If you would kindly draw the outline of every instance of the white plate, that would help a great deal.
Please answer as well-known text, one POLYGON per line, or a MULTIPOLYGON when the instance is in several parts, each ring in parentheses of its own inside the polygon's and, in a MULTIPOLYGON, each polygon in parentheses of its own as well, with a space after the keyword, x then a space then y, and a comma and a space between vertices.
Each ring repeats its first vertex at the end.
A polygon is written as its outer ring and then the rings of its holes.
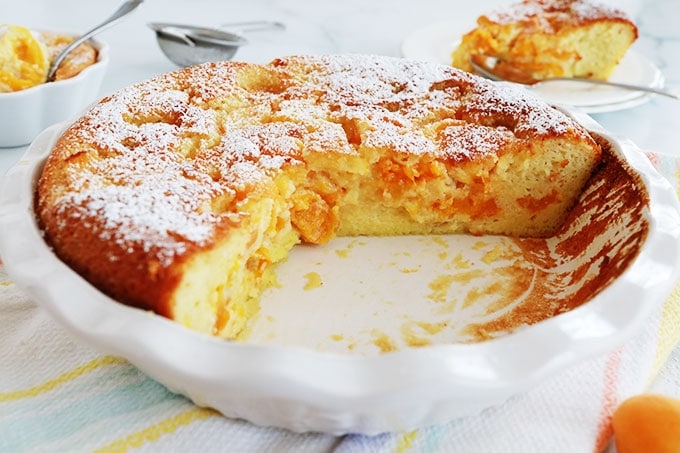
MULTIPOLYGON (((680 259, 680 209, 673 189, 634 144, 610 136, 588 117, 578 113, 577 120, 607 138, 630 169, 619 185, 627 199, 646 200, 627 191, 634 186, 650 197, 632 212, 617 202, 617 190, 599 190, 606 203, 583 203, 589 213, 593 205, 606 206, 609 216, 597 211, 592 218, 606 234, 583 239, 578 233, 585 220, 581 216, 568 225, 566 236, 575 252, 576 269, 594 265, 577 278, 593 279, 621 265, 622 273, 593 297, 592 288, 571 283, 570 262, 560 254, 556 274, 567 274, 548 294, 569 298, 569 289, 587 288, 587 302, 570 311, 487 341, 467 343, 464 328, 439 329, 442 313, 449 328, 481 321, 489 314, 476 303, 460 303, 460 310, 447 311, 471 278, 461 279, 456 286, 437 275, 460 275, 444 267, 472 266, 471 270, 483 270, 488 263, 502 265, 512 241, 502 237, 369 238, 337 240, 324 247, 297 247, 278 271, 280 287, 267 292, 247 343, 229 342, 193 332, 168 319, 115 302, 91 286, 58 259, 44 241, 33 214, 34 187, 45 160, 66 124, 50 127, 35 140, 20 161, 7 174, 0 189, 0 253, 10 276, 74 335, 102 351, 123 357, 170 389, 226 415, 298 431, 375 434, 388 431, 402 431, 440 423, 496 405, 573 364, 617 347, 632 335, 649 314, 667 296, 677 278, 680 259), (601 251, 615 249, 633 259, 623 265, 614 255, 600 256, 601 251), (649 227, 647 237, 637 236, 634 219, 649 227), (412 340, 433 342, 427 347, 407 347, 412 340), (639 253, 630 255, 629 247, 639 247, 639 253)), ((536 255, 542 257, 534 269, 545 270, 544 258, 554 256, 539 249, 536 255)), ((491 300, 504 285, 485 288, 491 300)), ((513 297, 508 304, 490 313, 494 316, 516 302, 513 297)), ((522 279, 535 285, 537 278, 522 279)), ((510 267, 522 271, 522 263, 510 267)))
MULTIPOLYGON (((531 91, 535 92, 550 102, 576 107, 588 113, 596 113, 620 110, 633 107, 646 102, 650 99, 650 94, 615 88, 555 81, 531 87, 531 91)), ((403 57, 430 61, 449 65, 451 61, 451 54, 460 40, 462 35, 474 27, 466 21, 433 24, 411 33, 402 43, 401 52, 403 57)), ((633 84, 654 88, 662 88, 664 84, 663 74, 651 61, 634 49, 630 49, 610 77, 611 81, 633 84)))

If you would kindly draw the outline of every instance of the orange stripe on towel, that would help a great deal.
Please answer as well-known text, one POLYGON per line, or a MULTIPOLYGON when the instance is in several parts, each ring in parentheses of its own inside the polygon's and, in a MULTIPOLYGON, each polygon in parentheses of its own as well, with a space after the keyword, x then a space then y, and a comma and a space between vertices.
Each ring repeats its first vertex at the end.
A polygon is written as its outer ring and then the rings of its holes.
POLYGON ((598 434, 595 445, 594 452, 597 453, 602 452, 609 442, 613 434, 613 430, 611 422, 613 413, 619 403, 618 388, 618 379, 622 352, 622 348, 618 348, 608 356, 605 364, 604 375, 604 380, 601 410, 598 423, 598 434))

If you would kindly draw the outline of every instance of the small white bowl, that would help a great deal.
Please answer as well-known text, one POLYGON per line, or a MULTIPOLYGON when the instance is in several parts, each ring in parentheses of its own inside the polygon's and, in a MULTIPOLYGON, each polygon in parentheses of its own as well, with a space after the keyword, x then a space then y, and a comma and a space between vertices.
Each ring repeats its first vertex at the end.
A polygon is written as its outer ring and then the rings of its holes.
POLYGON ((105 43, 94 39, 90 41, 98 51, 98 59, 96 63, 86 68, 79 74, 71 78, 54 82, 44 83, 24 90, 7 93, 0 93, 0 148, 16 147, 28 144, 43 130, 51 125, 74 116, 98 98, 101 85, 109 63, 109 46, 105 43))

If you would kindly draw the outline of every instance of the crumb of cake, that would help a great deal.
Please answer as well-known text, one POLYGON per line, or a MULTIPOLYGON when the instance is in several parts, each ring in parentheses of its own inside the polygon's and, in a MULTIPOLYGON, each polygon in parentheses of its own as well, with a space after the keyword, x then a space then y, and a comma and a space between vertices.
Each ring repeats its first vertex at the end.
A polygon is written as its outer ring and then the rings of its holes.
POLYGON ((482 262, 487 263, 485 264, 490 264, 497 260, 497 259, 501 257, 503 252, 500 246, 496 246, 491 250, 486 253, 482 258, 482 262))
POLYGON ((336 249, 335 252, 338 256, 342 258, 346 258, 349 256, 350 250, 348 249, 336 249))
POLYGON ((420 266, 416 266, 416 267, 405 268, 401 268, 400 271, 401 273, 406 274, 416 273, 420 271, 420 266))
POLYGON ((451 262, 451 265, 456 269, 469 269, 471 266, 471 262, 463 257, 461 253, 460 253, 455 256, 451 262))
POLYGON ((424 347, 433 344, 432 339, 428 337, 428 332, 423 330, 417 323, 407 322, 401 327, 401 332, 404 343, 409 347, 414 348, 424 347))
POLYGON ((442 303, 447 301, 447 296, 449 289, 455 280, 455 276, 448 274, 440 275, 436 277, 430 282, 428 286, 432 291, 428 296, 429 299, 435 302, 440 302, 442 303))
POLYGON ((316 272, 310 272, 306 274, 305 273, 304 277, 306 281, 304 286, 304 290, 310 290, 318 288, 322 286, 323 282, 321 276, 316 272))
POLYGON ((439 333, 448 327, 448 323, 446 322, 430 323, 432 322, 416 322, 415 324, 423 331, 430 335, 434 335, 439 333))
POLYGON ((383 353, 391 352, 398 349, 397 343, 386 334, 377 330, 372 331, 373 340, 373 344, 383 353))

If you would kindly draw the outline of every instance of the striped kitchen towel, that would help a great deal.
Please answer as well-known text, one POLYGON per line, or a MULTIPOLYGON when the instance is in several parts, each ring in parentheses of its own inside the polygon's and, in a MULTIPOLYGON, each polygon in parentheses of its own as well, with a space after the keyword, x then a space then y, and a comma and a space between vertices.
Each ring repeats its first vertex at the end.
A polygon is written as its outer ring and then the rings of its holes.
MULTIPOLYGON (((652 314, 642 327, 628 342, 608 354, 577 364, 533 388, 479 414, 454 420, 444 424, 404 433, 390 433, 376 436, 348 435, 340 437, 320 433, 298 434, 281 429, 257 427, 244 421, 228 419, 209 409, 199 408, 183 397, 172 393, 121 358, 104 355, 72 338, 10 280, 0 264, 0 452, 135 451, 318 452, 546 452, 596 452, 611 449, 611 415, 622 399, 652 389, 680 397, 680 285, 652 314)), ((677 186, 678 166, 675 160, 652 156, 658 166, 677 186)))

